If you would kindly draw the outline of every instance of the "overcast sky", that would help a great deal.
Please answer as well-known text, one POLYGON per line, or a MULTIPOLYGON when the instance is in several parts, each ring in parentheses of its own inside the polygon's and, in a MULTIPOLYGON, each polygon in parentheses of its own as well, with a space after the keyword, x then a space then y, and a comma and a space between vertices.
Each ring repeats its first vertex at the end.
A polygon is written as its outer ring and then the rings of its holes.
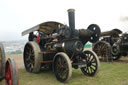
POLYGON ((114 28, 118 28, 124 31, 128 31, 128 23, 127 19, 128 15, 128 0, 0 0, 0 41, 20 40, 27 39, 27 37, 23 37, 21 36, 21 32, 38 24, 47 21, 57 21, 68 25, 68 20, 67 9, 71 8, 75 8, 76 29, 84 28, 86 29, 90 24, 94 23, 99 25, 102 31, 110 30, 114 28))

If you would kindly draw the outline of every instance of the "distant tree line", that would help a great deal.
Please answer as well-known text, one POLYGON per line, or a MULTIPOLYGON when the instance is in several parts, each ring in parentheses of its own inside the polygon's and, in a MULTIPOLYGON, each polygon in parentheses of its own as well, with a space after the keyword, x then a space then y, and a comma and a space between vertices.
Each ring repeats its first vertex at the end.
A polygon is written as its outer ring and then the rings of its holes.
POLYGON ((20 50, 15 50, 17 51, 7 52, 7 54, 20 54, 24 53, 20 50))

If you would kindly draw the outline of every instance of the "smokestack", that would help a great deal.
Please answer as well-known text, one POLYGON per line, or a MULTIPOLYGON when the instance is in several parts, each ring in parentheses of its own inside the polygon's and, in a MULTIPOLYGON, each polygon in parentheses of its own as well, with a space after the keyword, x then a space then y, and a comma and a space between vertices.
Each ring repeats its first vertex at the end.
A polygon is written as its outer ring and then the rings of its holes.
POLYGON ((71 29, 73 36, 75 33, 75 9, 68 9, 68 14, 69 22, 69 26, 71 29))

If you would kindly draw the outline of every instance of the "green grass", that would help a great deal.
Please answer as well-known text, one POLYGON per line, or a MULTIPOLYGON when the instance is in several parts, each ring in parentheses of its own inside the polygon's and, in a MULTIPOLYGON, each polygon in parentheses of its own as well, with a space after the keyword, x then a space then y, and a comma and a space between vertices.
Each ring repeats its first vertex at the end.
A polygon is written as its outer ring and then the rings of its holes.
POLYGON ((82 74, 82 73, 79 68, 78 70, 77 68, 77 70, 73 69, 73 73, 71 79, 66 83, 62 83, 56 80, 54 73, 50 72, 52 71, 47 71, 36 74, 26 72, 24 69, 21 69, 19 72, 20 76, 19 74, 20 80, 20 85, 128 85, 128 64, 124 63, 119 63, 113 62, 115 63, 101 63, 101 65, 99 71, 97 75, 93 77, 89 77, 82 74))
MULTIPOLYGON (((57 80, 56 79, 54 73, 51 71, 43 71, 37 74, 25 72, 27 71, 24 69, 20 69, 19 72, 19 79, 20 85, 128 85, 128 63, 120 62, 121 63, 117 62, 109 63, 102 62, 100 65, 100 67, 99 71, 96 76, 92 77, 90 77, 83 75, 80 69, 73 69, 72 77, 71 78, 68 82, 64 83, 62 83, 57 80)), ((2 85, 5 85, 3 80, 2 85)))

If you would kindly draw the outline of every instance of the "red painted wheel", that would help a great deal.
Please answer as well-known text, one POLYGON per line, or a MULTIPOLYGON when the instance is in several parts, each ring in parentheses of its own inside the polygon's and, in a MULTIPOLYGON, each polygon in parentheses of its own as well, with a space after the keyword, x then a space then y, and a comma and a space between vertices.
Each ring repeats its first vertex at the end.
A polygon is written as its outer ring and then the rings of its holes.
POLYGON ((15 59, 9 58, 6 63, 5 72, 6 85, 19 85, 19 77, 17 67, 15 61, 13 60, 15 59))

